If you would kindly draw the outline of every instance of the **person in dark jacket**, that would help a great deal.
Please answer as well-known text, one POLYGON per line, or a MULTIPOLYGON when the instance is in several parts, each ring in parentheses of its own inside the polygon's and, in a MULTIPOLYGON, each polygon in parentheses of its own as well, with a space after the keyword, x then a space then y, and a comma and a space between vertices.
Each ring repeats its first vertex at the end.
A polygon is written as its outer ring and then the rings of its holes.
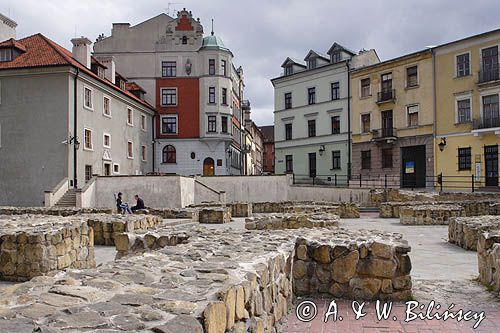
POLYGON ((145 209, 144 201, 143 201, 137 194, 135 195, 136 205, 131 207, 132 212, 134 212, 141 209, 145 209))
POLYGON ((118 213, 125 214, 126 212, 130 214, 132 214, 131 210, 130 209, 126 203, 123 203, 122 198, 122 194, 120 191, 117 195, 116 201, 116 205, 118 213))

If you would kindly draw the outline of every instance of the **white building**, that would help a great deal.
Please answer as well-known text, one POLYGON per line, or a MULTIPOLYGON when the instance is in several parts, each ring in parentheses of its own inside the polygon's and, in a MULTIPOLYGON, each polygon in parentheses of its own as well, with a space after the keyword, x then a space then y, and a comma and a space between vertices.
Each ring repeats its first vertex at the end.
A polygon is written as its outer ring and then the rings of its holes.
POLYGON ((16 39, 16 31, 17 23, 13 20, 0 13, 0 42, 4 41, 8 39, 16 39))

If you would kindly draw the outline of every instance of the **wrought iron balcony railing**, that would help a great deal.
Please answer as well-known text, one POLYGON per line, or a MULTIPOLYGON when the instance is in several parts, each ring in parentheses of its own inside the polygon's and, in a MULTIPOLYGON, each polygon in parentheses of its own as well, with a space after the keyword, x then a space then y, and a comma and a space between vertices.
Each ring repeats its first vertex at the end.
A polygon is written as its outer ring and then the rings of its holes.
POLYGON ((494 66, 490 68, 483 68, 483 70, 479 71, 478 80, 479 83, 484 83, 489 82, 496 81, 500 80, 500 66, 494 66))
POLYGON ((396 99, 396 96, 395 89, 391 89, 393 90, 389 90, 378 92, 377 98, 377 102, 379 103, 384 102, 391 101, 396 99))
POLYGON ((495 117, 490 118, 474 119, 473 122, 473 129, 480 129, 495 128, 500 127, 500 114, 495 117))
POLYGON ((377 139, 396 138, 397 136, 397 132, 395 128, 389 128, 384 128, 372 130, 372 135, 373 139, 377 140, 377 139))

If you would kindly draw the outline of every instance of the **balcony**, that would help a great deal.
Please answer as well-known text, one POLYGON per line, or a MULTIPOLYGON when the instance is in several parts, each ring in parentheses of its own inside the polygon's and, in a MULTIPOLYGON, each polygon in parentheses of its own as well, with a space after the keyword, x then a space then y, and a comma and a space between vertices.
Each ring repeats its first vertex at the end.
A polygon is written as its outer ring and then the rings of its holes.
POLYGON ((490 118, 474 119, 473 122, 473 129, 471 132, 475 136, 479 136, 479 134, 486 134, 492 132, 495 134, 500 136, 500 115, 497 115, 497 117, 490 118))
POLYGON ((482 84, 487 83, 498 81, 500 80, 500 67, 498 66, 494 66, 491 68, 486 68, 488 69, 483 68, 483 70, 478 72, 478 84, 482 84))
POLYGON ((393 90, 390 90, 378 92, 377 99, 377 103, 382 103, 394 101, 396 98, 396 96, 395 89, 391 89, 393 90))
POLYGON ((397 132, 395 128, 380 128, 382 129, 378 129, 372 130, 372 141, 379 142, 383 142, 390 143, 394 142, 397 138, 397 132))

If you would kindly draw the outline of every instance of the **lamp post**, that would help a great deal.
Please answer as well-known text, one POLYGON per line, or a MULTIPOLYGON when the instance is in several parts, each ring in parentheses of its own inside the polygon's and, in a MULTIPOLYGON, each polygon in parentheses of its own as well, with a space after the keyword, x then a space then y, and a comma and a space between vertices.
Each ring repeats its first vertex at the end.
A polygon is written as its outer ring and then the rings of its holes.
POLYGON ((321 145, 319 149, 319 155, 322 156, 323 156, 323 154, 325 151, 325 146, 323 145, 321 145))
POLYGON ((438 145, 440 151, 443 152, 445 147, 447 143, 446 144, 446 139, 444 136, 442 139, 441 137, 441 141, 438 145))

